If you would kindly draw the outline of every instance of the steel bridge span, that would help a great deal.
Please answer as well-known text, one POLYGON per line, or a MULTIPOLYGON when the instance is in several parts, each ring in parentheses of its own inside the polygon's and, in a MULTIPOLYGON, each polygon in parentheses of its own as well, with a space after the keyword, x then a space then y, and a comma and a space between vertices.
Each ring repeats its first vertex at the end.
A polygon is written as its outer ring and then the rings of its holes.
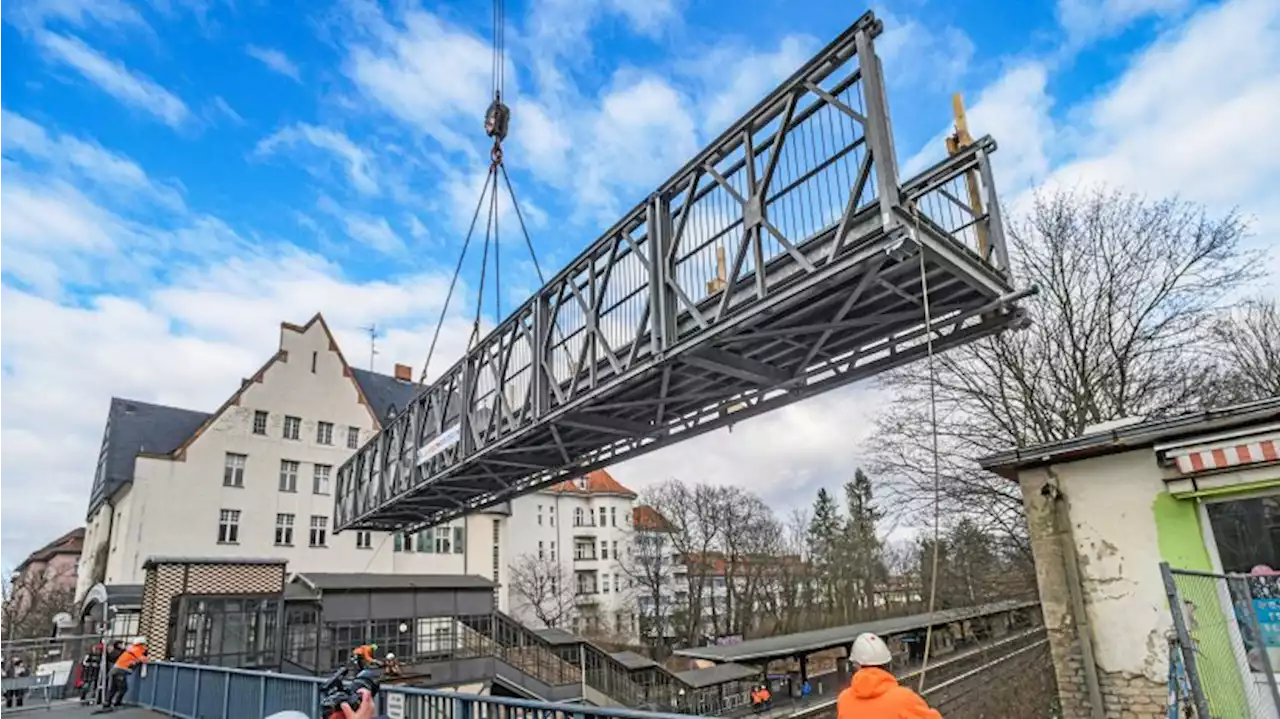
POLYGON ((924 357, 928 335, 940 352, 1024 322, 1018 301, 1028 293, 1013 286, 989 156, 996 144, 986 136, 908 181, 899 180, 881 64, 873 45, 883 25, 868 12, 627 214, 436 380, 337 471, 336 529, 412 530, 436 524, 645 452, 649 452, 924 357), (927 287, 932 323, 925 325, 922 298, 927 287))

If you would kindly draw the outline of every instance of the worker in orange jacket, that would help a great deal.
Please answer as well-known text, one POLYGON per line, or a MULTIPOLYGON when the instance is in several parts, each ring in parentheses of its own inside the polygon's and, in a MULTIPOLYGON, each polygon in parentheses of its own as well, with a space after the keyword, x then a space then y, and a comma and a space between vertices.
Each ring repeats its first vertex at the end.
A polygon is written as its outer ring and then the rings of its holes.
POLYGON ((100 713, 110 711, 119 706, 126 695, 128 686, 127 681, 128 677, 139 663, 145 663, 149 661, 147 643, 145 637, 139 637, 126 649, 120 654, 111 668, 108 676, 109 682, 109 689, 107 699, 102 708, 94 713, 100 713))
POLYGON ((891 654, 883 640, 875 634, 863 633, 855 639, 851 657, 859 667, 853 677, 849 687, 841 692, 837 701, 837 719, 942 719, 941 714, 928 706, 921 697, 909 689, 899 685, 896 678, 885 668, 891 663, 891 654))

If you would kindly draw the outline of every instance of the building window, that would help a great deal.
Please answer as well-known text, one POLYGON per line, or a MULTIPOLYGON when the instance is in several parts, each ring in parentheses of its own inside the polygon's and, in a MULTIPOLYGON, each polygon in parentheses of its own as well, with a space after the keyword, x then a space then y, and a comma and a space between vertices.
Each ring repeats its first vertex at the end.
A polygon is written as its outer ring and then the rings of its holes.
POLYGON ((275 535, 275 544, 290 546, 293 544, 293 528, 295 515, 291 514, 277 514, 276 518, 275 535))
POLYGON ((556 560, 556 542, 551 540, 550 545, 550 558, 553 562, 556 560))
POLYGON ((238 532, 241 512, 239 510, 221 509, 218 530, 218 543, 227 544, 233 544, 238 543, 238 532))
POLYGON ((348 427, 347 434, 347 448, 353 450, 358 448, 359 444, 359 437, 360 431, 358 427, 351 426, 353 427, 348 427))
POLYGON ((610 521, 610 525, 613 527, 617 527, 617 507, 609 507, 610 521))
POLYGON ((357 549, 372 549, 372 535, 370 530, 360 530, 356 532, 356 545, 357 549))
POLYGON ((603 594, 610 594, 610 575, 605 573, 602 577, 602 585, 601 590, 603 594))
POLYGON ((253 433, 257 435, 266 435, 267 433, 268 412, 259 410, 254 413, 253 433))
POLYGON ((283 438, 290 440, 299 440, 300 434, 301 418, 290 416, 286 416, 284 420, 283 433, 283 438))
POLYGON ((397 533, 394 535, 393 546, 393 552, 413 552, 412 537, 403 533, 397 533))
POLYGON ((451 542, 452 532, 450 527, 437 527, 433 530, 435 535, 434 542, 434 551, 438 554, 448 554, 452 552, 452 546, 451 542))
POLYGON ((313 493, 322 495, 329 494, 330 488, 330 483, 331 465, 314 464, 313 481, 313 493))
POLYGON ((594 542, 589 540, 577 540, 574 546, 574 560, 595 560, 597 557, 594 542))
POLYGON ((541 560, 545 559, 545 549, 543 541, 538 541, 538 559, 541 560))
POLYGON ((556 512, 556 508, 553 506, 549 506, 549 526, 555 526, 556 522, 556 518, 555 516, 556 512))
POLYGON ((419 553, 434 553, 434 529, 425 529, 415 533, 416 548, 419 553))
POLYGON ((615 560, 620 560, 621 558, 619 551, 618 543, 616 540, 612 542, 612 554, 615 560))
POLYGON ((453 527, 453 554, 463 554, 465 550, 465 527, 453 527))
POLYGON ((279 491, 284 492, 296 492, 297 478, 300 466, 300 462, 289 460, 281 460, 279 480, 279 491))
POLYGON ((537 523, 539 526, 543 525, 543 505, 538 504, 537 507, 537 523))
POLYGON ((579 527, 586 526, 585 516, 582 507, 574 508, 574 526, 579 527))
POLYGON ((247 459, 247 455, 231 453, 227 453, 225 458, 224 479, 224 486, 239 487, 243 487, 245 470, 247 459))
POLYGON ((1213 537, 1224 572, 1247 574, 1260 564, 1275 569, 1280 568, 1280 494, 1275 495, 1206 503, 1206 508, 1213 537))
POLYGON ((327 542, 327 522, 328 518, 324 516, 311 516, 309 543, 311 547, 325 547, 327 542))
POLYGON ((609 559, 609 546, 607 541, 601 541, 600 548, 600 558, 605 560, 609 559))
POLYGON ((333 445, 333 423, 322 421, 317 423, 317 443, 323 445, 333 445))

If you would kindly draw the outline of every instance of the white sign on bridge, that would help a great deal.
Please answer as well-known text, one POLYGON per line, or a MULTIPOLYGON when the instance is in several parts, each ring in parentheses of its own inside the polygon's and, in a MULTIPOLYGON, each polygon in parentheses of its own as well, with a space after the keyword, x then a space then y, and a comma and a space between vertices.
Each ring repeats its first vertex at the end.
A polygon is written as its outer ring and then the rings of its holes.
POLYGON ((456 424, 448 428, 419 448, 417 455, 417 464, 421 465, 458 443, 460 439, 460 425, 456 424))

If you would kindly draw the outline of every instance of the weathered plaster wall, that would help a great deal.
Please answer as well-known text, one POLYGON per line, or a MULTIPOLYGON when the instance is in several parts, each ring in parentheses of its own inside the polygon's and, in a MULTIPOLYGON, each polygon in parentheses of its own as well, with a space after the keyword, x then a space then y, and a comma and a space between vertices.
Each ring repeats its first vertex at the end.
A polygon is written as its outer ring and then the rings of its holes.
MULTIPOLYGON (((1054 468, 1068 508, 1086 606, 1095 641, 1095 655, 1100 671, 1144 675, 1148 680, 1164 683, 1167 679, 1167 633, 1172 626, 1158 563, 1162 561, 1162 540, 1152 508, 1156 497, 1164 492, 1164 485, 1152 450, 1143 450, 1080 461, 1054 468)), ((1188 535, 1184 526, 1178 533, 1186 542, 1201 541, 1195 524, 1188 535)), ((1046 471, 1036 471, 1041 482, 1051 479, 1046 471)), ((1164 544, 1172 544, 1176 541, 1166 534, 1164 544)))
POLYGON ((1164 716, 1167 663, 1166 631, 1170 625, 1159 569, 1161 542, 1152 511, 1152 501, 1164 488, 1150 453, 1130 453, 1138 456, 1121 455, 1057 468, 1053 472, 1029 471, 1020 478, 1031 534, 1039 588, 1064 716, 1068 719, 1091 717, 1079 631, 1072 611, 1065 552, 1069 538, 1079 572, 1105 716, 1152 718, 1164 716), (1055 502, 1064 504, 1069 523, 1055 521, 1055 502), (1046 484, 1060 488, 1060 499, 1044 491, 1046 484))

